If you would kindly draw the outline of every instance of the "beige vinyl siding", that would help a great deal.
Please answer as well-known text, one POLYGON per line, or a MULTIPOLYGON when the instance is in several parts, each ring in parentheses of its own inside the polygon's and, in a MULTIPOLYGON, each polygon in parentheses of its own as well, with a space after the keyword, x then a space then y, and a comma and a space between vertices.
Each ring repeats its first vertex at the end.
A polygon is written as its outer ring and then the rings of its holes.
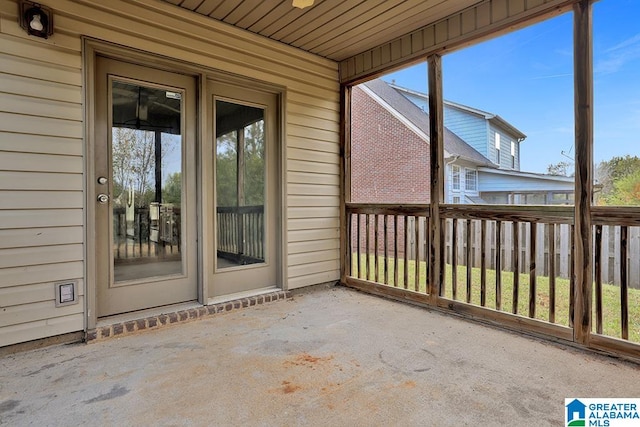
POLYGON ((339 274, 339 206, 340 184, 339 166, 336 161, 339 157, 339 104, 335 101, 313 106, 313 101, 306 94, 293 93, 289 95, 287 136, 289 143, 287 148, 288 160, 288 170, 287 197, 289 209, 288 238, 290 245, 288 259, 290 274, 288 284, 289 290, 312 284, 338 280, 339 274))
POLYGON ((83 159, 82 154, 83 118, 80 58, 76 52, 23 37, 18 27, 15 2, 1 2, 0 33, 0 346, 81 330, 84 326, 83 205, 83 159), (78 284, 79 304, 55 308, 54 282, 76 280, 78 284))
POLYGON ((161 2, 150 0, 111 1, 107 2, 51 0, 45 4, 54 11, 55 34, 47 40, 27 36, 17 23, 17 0, 0 0, 0 346, 82 330, 85 324, 84 303, 84 182, 84 122, 82 56, 82 35, 160 55, 211 70, 231 73, 286 88, 284 162, 287 226, 285 232, 285 278, 289 289, 339 279, 339 91, 337 63, 310 55, 161 2), (76 305, 56 308, 54 302, 54 283, 63 280, 78 280, 80 300, 76 305))

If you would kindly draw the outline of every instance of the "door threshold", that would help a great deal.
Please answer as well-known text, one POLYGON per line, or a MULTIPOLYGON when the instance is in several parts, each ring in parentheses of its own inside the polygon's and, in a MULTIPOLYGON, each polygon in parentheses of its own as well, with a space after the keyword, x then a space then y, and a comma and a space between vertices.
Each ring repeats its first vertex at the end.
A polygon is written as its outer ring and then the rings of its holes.
POLYGON ((281 291, 281 289, 275 286, 270 286, 272 287, 268 287, 251 290, 213 297, 209 298, 207 302, 208 305, 222 303, 266 294, 281 291))
POLYGON ((99 318, 98 317, 96 325, 98 328, 117 323, 123 323, 160 315, 178 312, 183 310, 187 310, 195 308, 202 307, 202 305, 196 301, 190 301, 186 302, 151 308, 142 310, 107 316, 99 318))
POLYGON ((210 298, 206 307, 194 301, 166 306, 106 317, 100 318, 95 329, 87 331, 85 337, 85 342, 91 342, 111 337, 118 337, 135 333, 145 330, 152 330, 169 325, 178 324, 209 317, 218 313, 222 313, 275 301, 288 299, 291 295, 291 291, 284 291, 275 287, 271 287, 252 291, 238 293, 216 298, 210 298))

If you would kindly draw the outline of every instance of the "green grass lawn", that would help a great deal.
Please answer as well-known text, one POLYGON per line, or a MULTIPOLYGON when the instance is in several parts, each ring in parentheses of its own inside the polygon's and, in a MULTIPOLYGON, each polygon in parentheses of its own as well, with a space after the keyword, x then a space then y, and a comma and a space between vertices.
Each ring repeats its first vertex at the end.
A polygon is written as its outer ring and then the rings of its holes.
MULTIPOLYGON (((620 287, 603 283, 603 335, 620 338, 621 332, 620 287)), ((417 287, 415 281, 415 260, 407 261, 408 279, 405 287, 404 280, 404 259, 398 259, 398 287, 426 294, 426 264, 423 260, 418 264, 419 274, 417 287)), ((555 288, 555 315, 554 324, 569 326, 569 304, 570 284, 568 279, 557 278, 555 288)), ((548 276, 536 276, 535 319, 549 321, 551 301, 548 276)), ((629 341, 640 343, 640 289, 628 289, 629 318, 629 341)), ((502 271, 501 276, 501 311, 513 313, 514 273, 502 271)), ((529 304, 530 280, 528 274, 520 274, 519 278, 517 314, 529 317, 529 304)), ((486 269, 486 298, 485 307, 496 309, 496 270, 486 269)), ((471 304, 481 306, 481 268, 471 268, 471 304)), ((466 266, 457 266, 457 285, 456 300, 463 301, 467 300, 466 283, 466 266)), ((375 280, 375 258, 372 254, 369 259, 371 272, 370 276, 366 276, 366 255, 361 255, 361 279, 375 280)), ((453 300, 452 265, 446 264, 444 296, 453 300)), ((384 264, 384 257, 378 257, 378 283, 385 283, 384 264)), ((394 260, 388 257, 388 285, 394 286, 394 260)), ((354 253, 352 265, 352 276, 358 278, 357 259, 354 253)), ((593 306, 594 304, 593 331, 596 331, 595 303, 596 299, 594 291, 593 306)))

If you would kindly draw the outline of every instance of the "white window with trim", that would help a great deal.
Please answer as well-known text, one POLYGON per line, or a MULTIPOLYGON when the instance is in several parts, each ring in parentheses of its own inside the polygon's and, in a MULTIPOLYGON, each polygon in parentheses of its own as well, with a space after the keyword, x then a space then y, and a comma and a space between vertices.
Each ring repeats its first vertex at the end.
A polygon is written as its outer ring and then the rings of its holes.
POLYGON ((516 160, 515 153, 516 148, 515 143, 514 141, 510 141, 511 149, 511 165, 512 169, 516 169, 516 160))
POLYGON ((501 150, 500 152, 501 144, 501 136, 500 134, 496 132, 495 135, 495 145, 496 155, 496 159, 495 163, 499 165, 501 164, 501 150))
POLYGON ((465 168, 465 187, 466 191, 477 191, 477 171, 473 169, 465 168))
POLYGON ((460 171, 460 166, 452 165, 452 190, 455 191, 459 191, 461 190, 460 171))

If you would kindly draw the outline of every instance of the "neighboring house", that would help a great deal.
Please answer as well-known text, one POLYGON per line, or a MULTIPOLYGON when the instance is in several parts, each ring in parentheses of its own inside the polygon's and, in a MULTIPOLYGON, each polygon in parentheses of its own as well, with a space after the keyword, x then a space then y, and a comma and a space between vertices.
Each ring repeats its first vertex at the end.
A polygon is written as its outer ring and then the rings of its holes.
MULTIPOLYGON (((428 162, 428 96, 377 79, 362 85, 358 88, 366 97, 354 90, 352 145, 352 200, 374 202, 385 199, 376 197, 392 192, 394 202, 413 203, 428 203, 428 166, 421 165, 428 162), (421 147, 420 158, 415 158, 417 147, 421 147), (363 172, 362 165, 370 165, 363 172), (406 137, 409 130, 412 136, 406 137)), ((574 178, 547 175, 520 171, 520 144, 527 136, 499 116, 459 104, 444 101, 445 202, 457 204, 567 204, 573 200, 574 178)))
POLYGON ((573 204, 574 184, 574 178, 570 177, 541 174, 529 172, 513 171, 491 168, 478 168, 478 186, 481 190, 479 195, 486 203, 495 204, 573 204))
MULTIPOLYGON (((520 149, 519 145, 527 136, 498 115, 487 112, 481 110, 445 100, 444 105, 444 125, 497 166, 502 169, 520 170, 520 149)), ((398 91, 424 111, 428 113, 428 95, 391 84, 390 86, 398 91)))
MULTIPOLYGON (((428 203, 430 199, 429 176, 429 125, 428 116, 419 108, 382 80, 377 79, 353 88, 352 97, 351 172, 351 198, 352 202, 419 203, 428 203)), ((479 167, 492 167, 491 163, 476 150, 448 129, 445 129, 444 141, 445 161, 455 160, 457 167, 475 172, 479 167)), ((477 181, 477 174, 469 178, 477 181)))

